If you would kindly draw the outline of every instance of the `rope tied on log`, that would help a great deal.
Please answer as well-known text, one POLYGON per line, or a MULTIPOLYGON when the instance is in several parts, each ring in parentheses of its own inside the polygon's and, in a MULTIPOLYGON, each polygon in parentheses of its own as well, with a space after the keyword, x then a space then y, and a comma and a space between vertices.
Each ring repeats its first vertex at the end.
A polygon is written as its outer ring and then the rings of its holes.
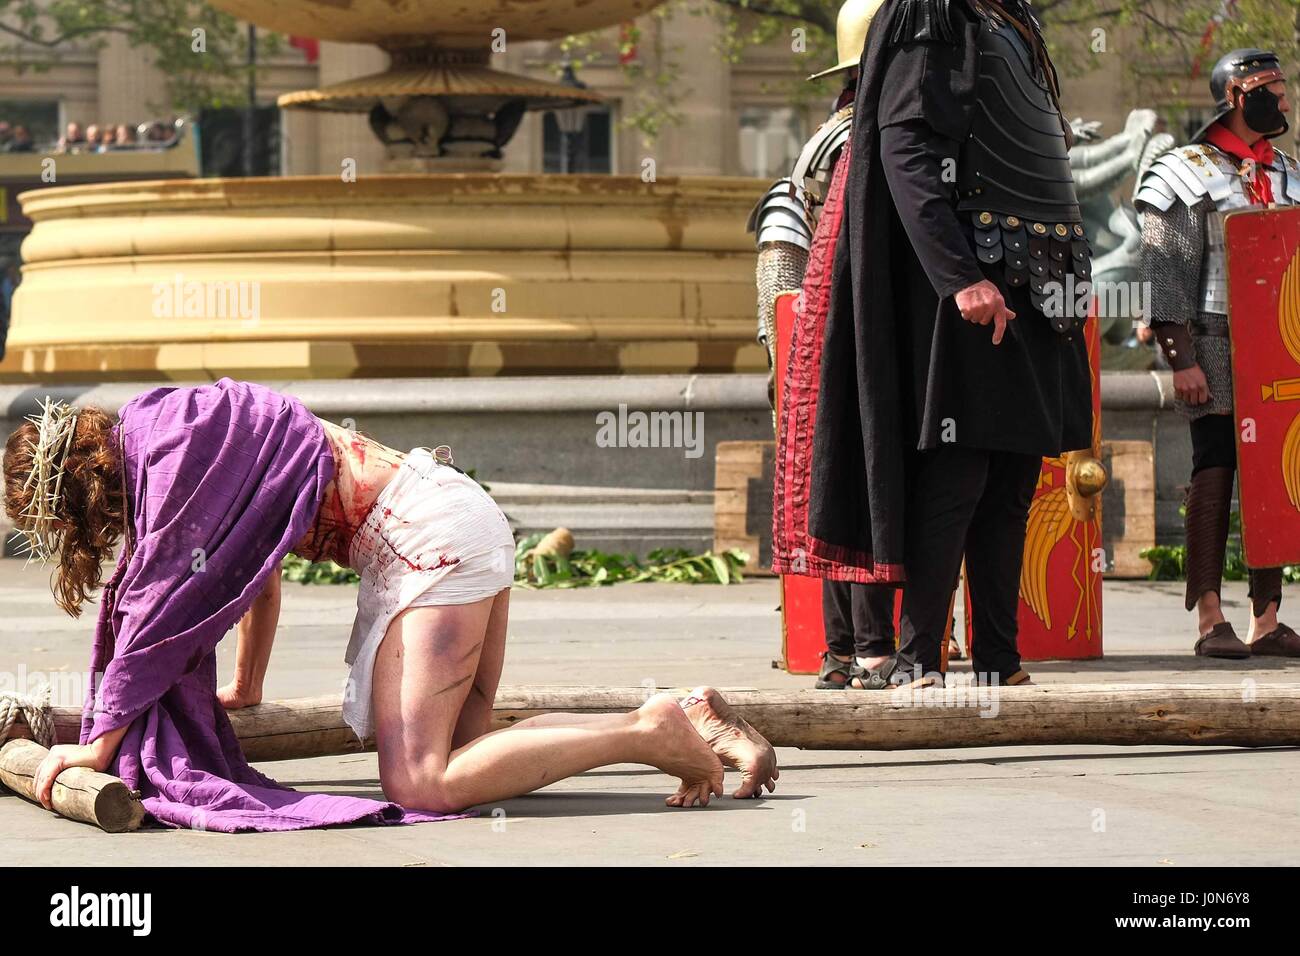
POLYGON ((33 739, 43 747, 51 747, 56 739, 53 712, 51 705, 51 686, 47 683, 35 694, 29 695, 12 692, 0 693, 0 744, 4 743, 20 716, 24 718, 33 739))

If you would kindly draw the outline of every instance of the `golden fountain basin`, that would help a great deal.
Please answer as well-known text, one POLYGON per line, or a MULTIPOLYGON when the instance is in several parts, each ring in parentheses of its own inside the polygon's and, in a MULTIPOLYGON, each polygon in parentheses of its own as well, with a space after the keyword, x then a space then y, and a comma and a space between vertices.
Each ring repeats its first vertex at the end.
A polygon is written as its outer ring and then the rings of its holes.
POLYGON ((436 39, 437 46, 488 49, 493 39, 493 30, 505 29, 506 42, 554 39, 630 20, 659 6, 664 0, 442 0, 273 0, 213 0, 213 5, 240 18, 278 32, 335 41, 378 44, 387 48, 426 44, 436 39))
POLYGON ((183 180, 55 187, 22 194, 23 210, 36 224, 23 245, 24 267, 0 381, 199 380, 220 377, 349 377, 766 371, 765 357, 755 341, 754 249, 745 225, 747 211, 768 184, 754 179, 692 177, 644 183, 638 177, 458 174, 369 176, 350 184, 331 177, 183 180))

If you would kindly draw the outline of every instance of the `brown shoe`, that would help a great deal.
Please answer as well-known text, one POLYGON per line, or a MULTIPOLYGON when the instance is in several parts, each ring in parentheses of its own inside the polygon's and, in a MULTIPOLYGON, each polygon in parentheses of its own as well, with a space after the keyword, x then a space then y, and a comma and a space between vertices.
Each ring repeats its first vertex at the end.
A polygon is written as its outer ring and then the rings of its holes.
POLYGON ((1201 636, 1197 641, 1194 648, 1196 656, 1203 656, 1228 659, 1245 659, 1251 656, 1251 649, 1237 637, 1231 624, 1225 621, 1216 625, 1207 633, 1201 636))
POLYGON ((1253 656, 1272 656, 1300 658, 1300 636, 1295 631, 1285 624, 1279 624, 1275 629, 1253 641, 1248 647, 1253 656))

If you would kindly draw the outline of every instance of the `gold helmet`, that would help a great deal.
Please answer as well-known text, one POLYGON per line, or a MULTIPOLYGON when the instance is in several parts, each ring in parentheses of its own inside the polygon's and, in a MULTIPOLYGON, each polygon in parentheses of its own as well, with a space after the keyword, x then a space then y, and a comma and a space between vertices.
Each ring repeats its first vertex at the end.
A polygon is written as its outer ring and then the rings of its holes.
POLYGON ((836 66, 808 77, 810 81, 847 71, 858 66, 864 49, 869 26, 874 16, 886 0, 845 0, 838 13, 836 34, 839 62, 836 66))

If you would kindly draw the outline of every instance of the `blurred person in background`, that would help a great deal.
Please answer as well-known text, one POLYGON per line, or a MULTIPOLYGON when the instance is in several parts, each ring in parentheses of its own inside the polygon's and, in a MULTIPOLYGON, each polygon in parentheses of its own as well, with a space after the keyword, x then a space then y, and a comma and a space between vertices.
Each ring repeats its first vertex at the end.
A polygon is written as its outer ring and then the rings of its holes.
POLYGON ((143 138, 151 145, 157 147, 167 143, 174 137, 174 127, 170 124, 159 120, 148 124, 143 138))
POLYGON ((5 147, 5 151, 12 153, 31 152, 36 149, 30 133, 24 125, 14 127, 12 137, 5 147))
POLYGON ((12 261, 5 264, 0 275, 0 362, 5 355, 8 330, 9 330, 13 294, 21 280, 20 268, 17 263, 12 261))
POLYGON ((69 122, 66 127, 64 136, 59 141, 56 148, 56 152, 75 152, 86 143, 80 123, 74 122, 69 122))

